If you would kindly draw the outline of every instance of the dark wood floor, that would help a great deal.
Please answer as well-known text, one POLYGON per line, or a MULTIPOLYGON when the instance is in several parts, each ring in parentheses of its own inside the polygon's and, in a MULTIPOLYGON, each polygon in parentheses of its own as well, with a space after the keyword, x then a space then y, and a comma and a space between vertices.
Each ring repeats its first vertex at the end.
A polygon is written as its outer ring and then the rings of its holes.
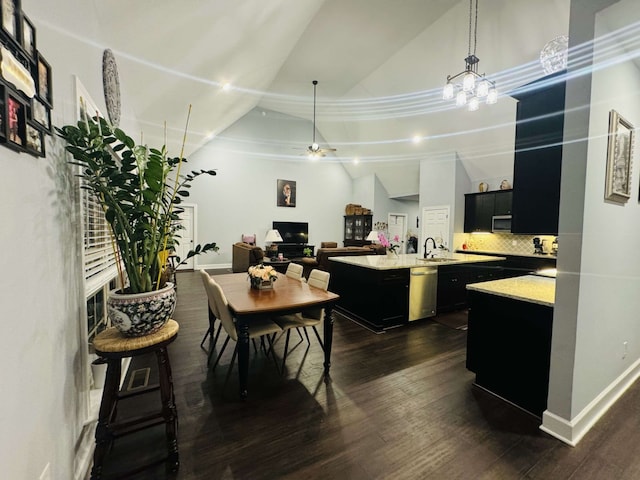
MULTIPOLYGON (((224 380, 232 351, 229 347, 215 373, 206 367, 206 353, 198 347, 207 325, 206 296, 198 273, 187 272, 178 274, 178 305, 174 317, 182 328, 176 341, 169 347, 179 419, 179 444, 181 465, 178 474, 165 474, 162 467, 150 468, 137 475, 123 478, 140 479, 359 479, 640 479, 640 387, 634 385, 574 449, 538 430, 538 421, 473 387, 473 375, 465 369, 466 332, 427 319, 377 335, 340 316, 336 318, 330 381, 323 378, 322 353, 317 343, 299 345, 288 358, 285 376, 278 375, 273 363, 261 354, 251 360, 248 401, 238 400, 237 369, 224 388, 224 380)), ((163 453, 163 430, 154 428, 116 441, 105 468, 113 470, 133 462, 142 462, 163 453)), ((449 318, 451 326, 459 324, 456 314, 449 318)), ((280 359, 284 342, 280 342, 276 351, 280 359)))

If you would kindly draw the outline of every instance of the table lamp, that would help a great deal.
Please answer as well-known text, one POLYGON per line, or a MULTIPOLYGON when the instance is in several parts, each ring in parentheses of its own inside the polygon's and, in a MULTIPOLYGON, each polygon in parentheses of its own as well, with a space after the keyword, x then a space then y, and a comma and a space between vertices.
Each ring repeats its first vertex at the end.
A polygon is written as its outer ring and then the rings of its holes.
POLYGON ((272 229, 267 232, 265 239, 265 244, 270 243, 266 249, 268 257, 274 260, 277 256, 277 252, 278 248, 274 242, 282 242, 283 240, 278 230, 272 229))
POLYGON ((368 235, 366 239, 366 241, 371 241, 369 242, 375 243, 379 240, 378 233, 378 231, 374 230, 372 230, 368 235))

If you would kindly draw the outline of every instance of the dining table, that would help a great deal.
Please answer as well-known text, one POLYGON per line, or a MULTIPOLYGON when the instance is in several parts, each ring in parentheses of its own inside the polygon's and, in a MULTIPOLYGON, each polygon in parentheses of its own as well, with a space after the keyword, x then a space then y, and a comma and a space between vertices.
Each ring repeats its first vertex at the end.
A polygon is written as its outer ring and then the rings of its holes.
POLYGON ((250 323, 258 318, 269 318, 281 315, 297 313, 305 309, 321 307, 325 309, 324 324, 324 375, 328 377, 331 364, 331 356, 333 333, 333 321, 332 310, 340 296, 332 292, 309 286, 306 282, 278 273, 277 280, 273 282, 271 288, 265 289, 252 288, 247 273, 217 274, 214 279, 221 287, 233 315, 236 320, 235 325, 238 337, 238 360, 240 395, 244 400, 248 394, 248 373, 250 348, 249 329, 250 323))

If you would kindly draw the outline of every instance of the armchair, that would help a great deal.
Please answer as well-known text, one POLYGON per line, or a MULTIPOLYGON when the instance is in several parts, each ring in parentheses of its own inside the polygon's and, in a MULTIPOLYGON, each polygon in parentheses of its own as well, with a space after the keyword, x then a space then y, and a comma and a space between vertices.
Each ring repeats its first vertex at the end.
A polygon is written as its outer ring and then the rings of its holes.
POLYGON ((236 242, 232 248, 232 271, 235 273, 246 272, 249 267, 261 263, 264 256, 264 251, 260 247, 241 242, 236 242))

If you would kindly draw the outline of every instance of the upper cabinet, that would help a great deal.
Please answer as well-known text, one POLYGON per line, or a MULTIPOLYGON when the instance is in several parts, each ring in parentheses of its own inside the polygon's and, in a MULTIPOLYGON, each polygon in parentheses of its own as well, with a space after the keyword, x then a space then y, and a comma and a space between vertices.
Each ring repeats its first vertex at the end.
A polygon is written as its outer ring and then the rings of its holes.
POLYGON ((492 217, 498 215, 510 215, 512 207, 511 204, 512 190, 501 190, 479 193, 465 194, 465 205, 464 228, 464 233, 481 232, 492 232, 492 217))
POLYGON ((542 235, 547 234, 556 235, 558 230, 564 115, 565 81, 553 81, 566 72, 559 72, 520 88, 510 95, 519 101, 517 107, 512 209, 512 233, 542 235))

